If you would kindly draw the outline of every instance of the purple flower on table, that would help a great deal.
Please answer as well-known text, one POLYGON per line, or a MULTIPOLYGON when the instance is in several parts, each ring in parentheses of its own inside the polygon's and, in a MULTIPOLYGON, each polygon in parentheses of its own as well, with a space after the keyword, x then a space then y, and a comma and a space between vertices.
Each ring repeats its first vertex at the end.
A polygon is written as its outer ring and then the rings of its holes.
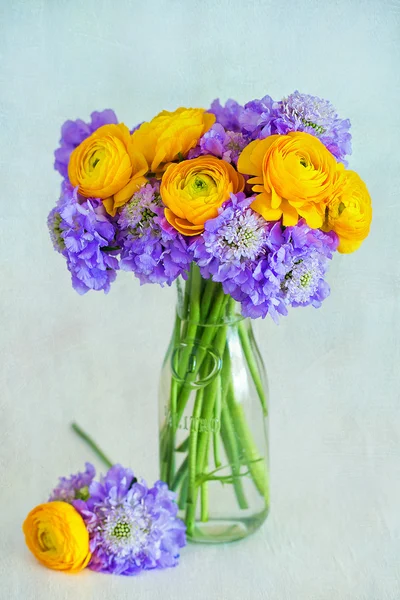
POLYGON ((266 95, 262 99, 249 102, 245 105, 240 117, 240 125, 242 129, 250 135, 252 139, 262 139, 272 134, 277 133, 275 126, 275 120, 278 114, 278 103, 274 102, 270 96, 266 95))
POLYGON ((80 143, 100 127, 107 124, 117 124, 118 120, 113 110, 106 109, 100 112, 95 111, 91 115, 91 121, 87 123, 80 119, 73 121, 68 119, 63 125, 61 131, 60 147, 55 150, 55 159, 54 168, 59 171, 64 178, 68 178, 68 165, 71 153, 80 143))
POLYGON ((285 134, 291 131, 304 131, 319 138, 321 141, 336 158, 344 162, 344 157, 352 152, 351 148, 350 119, 340 119, 335 108, 329 101, 311 95, 305 94, 296 91, 284 99, 279 104, 279 114, 275 121, 276 132, 280 134, 285 134))
POLYGON ((66 187, 59 203, 49 214, 48 223, 51 238, 55 249, 67 259, 67 266, 72 276, 72 285, 78 293, 83 294, 91 289, 109 291, 110 285, 116 278, 116 271, 119 267, 115 249, 116 228, 103 206, 101 200, 91 198, 83 199, 78 196, 76 189, 66 187))
POLYGON ((235 101, 230 98, 223 107, 218 99, 215 99, 212 103, 209 112, 213 113, 216 117, 216 123, 221 125, 226 131, 241 132, 242 130, 240 118, 244 108, 235 101))
POLYGON ((180 548, 186 545, 185 525, 177 516, 178 509, 174 493, 170 491, 165 483, 158 481, 150 489, 143 480, 138 482, 130 469, 125 469, 120 465, 114 465, 99 482, 93 482, 89 490, 90 496, 86 502, 75 502, 74 505, 83 517, 89 533, 92 557, 88 567, 94 571, 125 575, 137 575, 141 570, 158 569, 177 566, 180 548))
POLYGON ((186 277, 186 273, 189 268, 192 257, 188 249, 188 245, 183 236, 168 224, 164 216, 164 209, 159 192, 159 183, 154 182, 145 186, 135 193, 132 198, 122 209, 117 216, 117 222, 119 230, 117 238, 118 244, 121 248, 121 269, 134 272, 142 284, 147 283, 171 284, 179 275, 186 277))
POLYGON ((89 488, 93 481, 95 476, 95 468, 91 463, 85 462, 85 471, 74 474, 69 477, 60 477, 58 484, 50 496, 49 501, 63 501, 71 503, 76 500, 87 500, 89 496, 89 488))
POLYGON ((201 138, 198 145, 188 153, 188 159, 196 158, 201 155, 211 154, 228 162, 236 164, 240 154, 245 147, 250 141, 249 137, 239 132, 230 131, 226 131, 221 124, 215 123, 201 138))

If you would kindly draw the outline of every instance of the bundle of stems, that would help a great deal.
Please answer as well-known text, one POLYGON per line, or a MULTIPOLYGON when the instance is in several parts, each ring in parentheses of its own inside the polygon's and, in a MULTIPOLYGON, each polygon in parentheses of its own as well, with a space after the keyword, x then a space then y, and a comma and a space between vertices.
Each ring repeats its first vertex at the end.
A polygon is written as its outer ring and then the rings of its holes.
POLYGON ((219 481, 223 484, 232 486, 240 509, 248 508, 243 485, 243 477, 250 477, 260 494, 268 501, 268 482, 265 456, 261 456, 252 436, 242 404, 236 400, 231 360, 230 340, 235 335, 238 339, 262 407, 263 415, 267 416, 267 401, 261 373, 262 363, 253 343, 251 326, 236 311, 236 302, 228 295, 224 294, 221 284, 202 279, 198 266, 192 264, 176 316, 171 346, 166 358, 172 361, 172 372, 166 417, 160 440, 161 479, 167 482, 170 488, 179 493, 179 507, 184 510, 188 536, 193 536, 196 519, 196 508, 200 498, 200 519, 205 522, 209 519, 208 486, 210 481, 219 481), (177 432, 189 400, 194 394, 194 400, 188 436, 177 448, 176 443, 177 432), (202 427, 203 423, 209 424, 212 420, 217 426, 211 431, 209 426, 202 427), (180 466, 176 469, 176 455, 183 457, 180 466), (222 465, 221 444, 224 449, 226 459, 222 465), (209 467, 211 451, 213 455, 213 467, 209 467), (229 470, 229 475, 220 475, 227 472, 226 466, 229 470))

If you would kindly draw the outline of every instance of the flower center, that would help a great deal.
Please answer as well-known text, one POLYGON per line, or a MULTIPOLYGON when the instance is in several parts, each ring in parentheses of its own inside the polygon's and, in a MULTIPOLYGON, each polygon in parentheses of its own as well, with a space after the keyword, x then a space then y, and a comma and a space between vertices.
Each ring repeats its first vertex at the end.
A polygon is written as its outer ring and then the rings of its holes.
POLYGON ((217 251, 220 256, 228 261, 234 259, 238 260, 243 259, 254 259, 263 252, 265 237, 265 221, 250 209, 245 211, 236 211, 235 215, 228 223, 221 227, 217 234, 217 251))
POLYGON ((101 527, 102 534, 105 546, 109 552, 118 554, 120 557, 140 552, 147 542, 151 528, 151 520, 144 507, 140 504, 136 506, 124 505, 114 508, 110 514, 105 519, 101 527))
POLYGON ((287 273, 283 282, 281 288, 285 295, 286 299, 289 303, 305 304, 308 303, 318 288, 319 282, 323 275, 323 271, 317 256, 315 253, 308 257, 296 261, 293 265, 292 269, 287 273))
POLYGON ((304 118, 301 118, 302 123, 306 126, 308 127, 312 127, 318 135, 322 135, 326 130, 324 127, 304 118))
POLYGON ((186 187, 190 195, 194 197, 203 197, 208 196, 215 190, 216 186, 214 179, 210 176, 206 174, 202 173, 198 173, 190 178, 186 187))
POLYGON ((307 286, 310 282, 312 278, 312 274, 309 272, 307 272, 301 275, 299 280, 302 287, 307 287, 307 286))
POLYGON ((131 528, 129 524, 123 521, 121 521, 116 524, 112 532, 113 536, 119 539, 123 538, 127 538, 130 536, 131 532, 131 528))
POLYGON ((85 501, 89 498, 90 494, 89 495, 89 490, 88 486, 84 486, 84 487, 75 490, 75 499, 79 499, 85 501))
POLYGON ((49 220, 49 226, 51 238, 55 247, 61 251, 65 249, 65 244, 64 240, 62 236, 63 231, 61 228, 62 217, 61 217, 60 213, 56 212, 53 216, 51 220, 49 220))
POLYGON ((39 539, 40 545, 44 551, 55 550, 56 548, 53 541, 52 537, 46 529, 39 534, 39 539))
POLYGON ((97 165, 104 157, 104 149, 96 149, 91 155, 88 162, 89 164, 89 172, 90 172, 94 171, 97 165))

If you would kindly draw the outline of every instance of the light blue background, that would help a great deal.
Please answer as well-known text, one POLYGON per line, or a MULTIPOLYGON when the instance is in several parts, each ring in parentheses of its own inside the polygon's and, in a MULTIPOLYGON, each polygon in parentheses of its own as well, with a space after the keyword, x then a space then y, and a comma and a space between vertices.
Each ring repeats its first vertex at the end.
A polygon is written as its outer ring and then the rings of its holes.
POLYGON ((25 600, 107 598, 211 600, 399 600, 400 523, 399 314, 399 128, 400 0, 275 1, 211 0, 196 1, 0 0, 0 178, 1 184, 0 295, 1 495, 2 535, 1 598, 25 600), (269 94, 277 99, 296 89, 331 99, 342 116, 352 119, 353 152, 349 165, 366 180, 374 203, 374 218, 370 237, 356 254, 336 257, 329 278, 333 292, 321 309, 297 309, 277 327, 270 320, 254 324, 270 377, 271 398, 272 514, 260 532, 239 544, 223 547, 187 547, 178 569, 125 579, 86 572, 75 578, 48 571, 35 562, 24 546, 20 524, 29 510, 47 497, 58 476, 78 470, 91 455, 67 428, 73 418, 92 433, 109 454, 152 482, 157 476, 157 376, 171 330, 175 291, 141 286, 128 274, 121 272, 109 296, 93 293, 81 298, 72 290, 62 258, 53 252, 44 222, 57 198, 60 180, 51 167, 61 124, 68 118, 88 118, 92 110, 112 107, 129 126, 150 118, 161 110, 185 106, 208 106, 215 97, 243 102, 269 94))

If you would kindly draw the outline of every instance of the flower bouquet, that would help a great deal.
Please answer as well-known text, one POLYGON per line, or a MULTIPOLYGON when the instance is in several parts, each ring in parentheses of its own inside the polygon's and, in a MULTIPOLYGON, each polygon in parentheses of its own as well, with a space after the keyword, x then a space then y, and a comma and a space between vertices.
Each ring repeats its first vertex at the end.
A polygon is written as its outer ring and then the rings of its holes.
POLYGON ((132 271, 141 283, 178 284, 178 301, 173 333, 162 371, 160 389, 160 477, 177 493, 180 513, 185 522, 189 539, 200 541, 227 541, 245 536, 263 523, 269 508, 268 459, 266 432, 268 393, 263 364, 251 329, 251 319, 270 315, 274 321, 288 314, 289 307, 320 306, 331 290, 324 276, 335 252, 349 253, 357 249, 368 235, 372 213, 370 196, 364 183, 356 173, 347 169, 346 156, 351 153, 350 121, 341 119, 328 101, 296 92, 277 102, 266 96, 242 106, 230 99, 223 107, 217 99, 208 110, 179 108, 173 112, 166 111, 130 130, 109 110, 92 113, 91 122, 67 121, 63 126, 60 146, 55 152, 55 167, 63 177, 61 197, 47 219, 54 248, 65 257, 75 290, 82 295, 91 290, 109 290, 118 270, 132 271))

